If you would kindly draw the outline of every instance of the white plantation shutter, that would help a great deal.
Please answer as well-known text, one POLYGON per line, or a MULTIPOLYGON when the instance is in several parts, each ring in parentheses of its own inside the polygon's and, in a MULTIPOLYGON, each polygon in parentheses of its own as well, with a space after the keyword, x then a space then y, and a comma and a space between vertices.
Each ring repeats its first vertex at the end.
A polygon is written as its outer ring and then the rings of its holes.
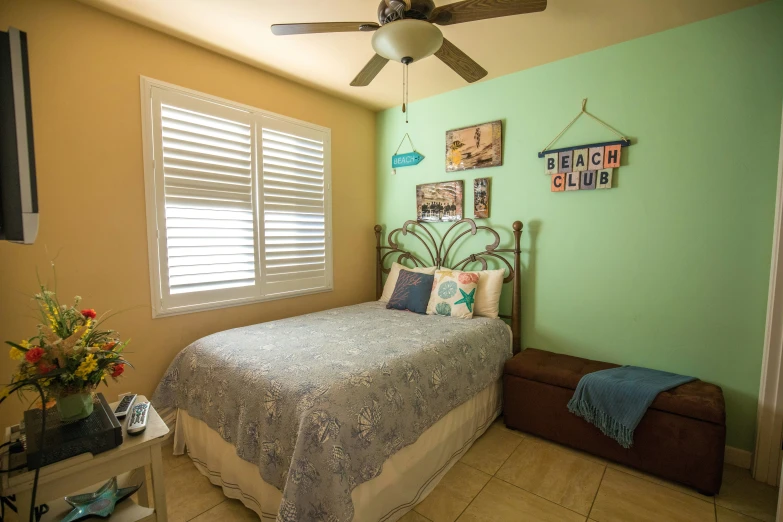
POLYGON ((319 288, 329 285, 330 261, 327 248, 328 234, 326 219, 328 183, 325 174, 328 138, 324 132, 263 116, 260 131, 262 161, 264 252, 262 267, 268 292, 273 294, 319 288))
POLYGON ((331 289, 329 168, 330 164, 329 130, 274 117, 260 111, 159 86, 149 85, 149 122, 145 122, 145 155, 152 158, 152 172, 147 174, 151 275, 154 312, 158 315, 225 306, 331 289))

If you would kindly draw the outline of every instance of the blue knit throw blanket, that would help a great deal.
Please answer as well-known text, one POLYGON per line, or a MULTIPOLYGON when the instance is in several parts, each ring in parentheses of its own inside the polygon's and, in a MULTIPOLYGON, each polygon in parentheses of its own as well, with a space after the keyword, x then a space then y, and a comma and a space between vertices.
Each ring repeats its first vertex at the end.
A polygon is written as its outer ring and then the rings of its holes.
POLYGON ((580 380, 573 396, 568 404, 569 411, 584 419, 597 427, 606 435, 612 438, 625 448, 630 448, 633 443, 633 433, 643 416, 658 394, 696 379, 695 378, 666 372, 631 366, 623 366, 586 374, 580 380))

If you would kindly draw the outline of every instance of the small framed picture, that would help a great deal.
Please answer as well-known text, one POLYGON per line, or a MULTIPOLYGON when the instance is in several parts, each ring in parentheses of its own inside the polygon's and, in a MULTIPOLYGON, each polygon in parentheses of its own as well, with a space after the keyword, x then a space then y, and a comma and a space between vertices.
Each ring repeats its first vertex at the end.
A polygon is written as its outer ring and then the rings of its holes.
POLYGON ((490 178, 476 178, 474 181, 474 218, 489 218, 490 208, 490 178))
POLYGON ((448 172, 498 166, 502 165, 502 125, 501 120, 447 131, 446 136, 446 171, 448 172))
POLYGON ((417 185, 416 190, 417 220, 421 222, 449 222, 458 221, 463 218, 463 180, 417 185))

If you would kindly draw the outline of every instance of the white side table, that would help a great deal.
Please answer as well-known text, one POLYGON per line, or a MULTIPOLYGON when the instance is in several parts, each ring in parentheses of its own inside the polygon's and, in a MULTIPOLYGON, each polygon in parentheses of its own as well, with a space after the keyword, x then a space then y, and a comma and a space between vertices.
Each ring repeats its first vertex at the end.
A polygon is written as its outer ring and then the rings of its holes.
MULTIPOLYGON (((96 455, 86 453, 40 468, 36 504, 49 504, 50 511, 42 518, 42 522, 59 520, 71 509, 63 499, 66 495, 97 490, 105 482, 115 476, 122 476, 119 480, 121 487, 145 481, 138 492, 138 505, 131 498, 118 503, 111 518, 111 522, 167 522, 167 513, 161 447, 168 438, 169 428, 151 406, 146 430, 139 435, 127 435, 127 418, 121 421, 123 428, 123 443, 116 448, 96 455), (150 467, 155 508, 149 506, 149 494, 145 471, 146 465, 150 467)), ((6 496, 15 494, 19 522, 28 522, 34 476, 34 472, 23 470, 9 475, 1 475, 0 491, 6 496)), ((13 428, 6 428, 5 441, 10 440, 13 428)), ((1 468, 8 468, 8 457, 4 455, 1 468)), ((135 403, 147 401, 146 397, 139 395, 135 403)), ((118 405, 116 401, 110 405, 112 410, 118 405)))

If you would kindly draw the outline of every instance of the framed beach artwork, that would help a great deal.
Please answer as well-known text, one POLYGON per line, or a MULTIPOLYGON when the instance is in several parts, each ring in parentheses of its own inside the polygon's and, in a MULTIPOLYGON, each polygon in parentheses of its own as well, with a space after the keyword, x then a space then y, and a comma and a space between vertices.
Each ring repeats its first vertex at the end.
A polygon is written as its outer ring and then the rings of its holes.
POLYGON ((452 222, 461 220, 463 216, 463 180, 417 185, 416 190, 417 220, 423 222, 452 222))
POLYGON ((502 165, 502 122, 497 121, 446 131, 446 171, 448 172, 498 166, 502 165))
POLYGON ((490 178, 476 178, 474 181, 473 193, 474 197, 474 218, 489 218, 490 206, 489 192, 490 178))

